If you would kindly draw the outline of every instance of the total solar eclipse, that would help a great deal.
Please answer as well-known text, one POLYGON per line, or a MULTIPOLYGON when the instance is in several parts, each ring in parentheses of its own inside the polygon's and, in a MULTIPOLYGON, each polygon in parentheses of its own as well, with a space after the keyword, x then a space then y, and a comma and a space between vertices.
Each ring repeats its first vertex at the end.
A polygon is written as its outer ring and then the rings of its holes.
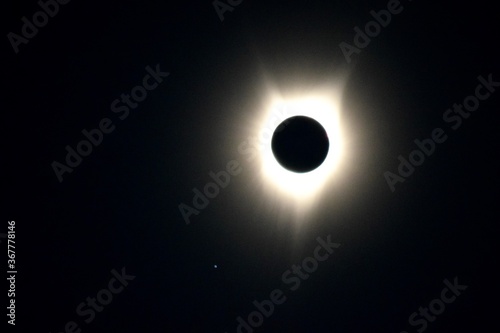
POLYGON ((283 121, 276 129, 273 134, 271 144, 273 155, 281 166, 290 171, 298 173, 304 173, 309 172, 319 167, 327 157, 329 149, 329 139, 326 131, 320 123, 313 119, 305 116, 294 116, 283 121))

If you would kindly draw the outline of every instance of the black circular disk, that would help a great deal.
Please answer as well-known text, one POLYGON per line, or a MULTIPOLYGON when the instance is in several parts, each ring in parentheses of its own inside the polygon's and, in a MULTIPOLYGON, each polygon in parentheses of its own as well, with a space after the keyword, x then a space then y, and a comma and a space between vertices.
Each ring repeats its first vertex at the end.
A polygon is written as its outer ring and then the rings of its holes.
POLYGON ((295 172, 302 173, 312 171, 321 165, 327 156, 329 148, 329 140, 326 132, 322 125, 315 120, 305 116, 297 116, 286 119, 278 126, 273 135, 271 144, 273 153, 278 163, 286 169, 295 172))

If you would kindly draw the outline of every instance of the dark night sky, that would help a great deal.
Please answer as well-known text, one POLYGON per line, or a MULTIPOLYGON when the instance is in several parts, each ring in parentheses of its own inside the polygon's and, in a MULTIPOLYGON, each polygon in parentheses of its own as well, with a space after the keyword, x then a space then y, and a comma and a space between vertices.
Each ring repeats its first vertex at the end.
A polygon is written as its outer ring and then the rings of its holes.
MULTIPOLYGON (((243 1, 220 20, 211 1, 122 1, 113 3, 70 1, 15 54, 7 34, 21 34, 23 15, 30 19, 41 8, 35 0, 19 2, 9 0, 3 14, 4 45, 3 50, 3 217, 0 233, 7 233, 7 221, 15 220, 17 249, 16 326, 6 325, 10 331, 64 332, 65 324, 74 320, 81 332, 237 332, 237 316, 246 319, 256 309, 252 302, 268 300, 272 291, 280 288, 287 299, 254 332, 324 333, 335 332, 416 332, 424 324, 411 325, 408 317, 440 296, 446 279, 469 287, 425 328, 425 332, 478 332, 495 330, 499 307, 498 274, 499 87, 455 130, 442 117, 447 110, 474 93, 481 76, 500 83, 498 11, 490 1, 438 4, 428 0, 401 1, 402 11, 347 63, 339 45, 343 42, 353 45, 356 25, 363 29, 372 18, 369 11, 386 9, 388 1, 243 1), (269 87, 297 97, 335 80, 343 80, 342 121, 350 156, 308 213, 298 218, 284 195, 272 197, 259 183, 258 160, 248 161, 238 150, 261 117, 269 87), (202 189, 211 179, 208 172, 224 170, 230 160, 239 160, 242 171, 186 225, 178 207, 182 203, 192 206, 193 188, 202 189), (442 128, 447 136, 405 182, 396 184, 393 193, 383 175, 387 171, 397 173, 399 155, 406 157, 417 148, 413 140, 428 139, 435 128, 442 128), (50 163, 65 163, 66 146, 76 147, 83 138, 82 130, 93 130, 107 117, 114 128, 60 183, 50 163), (281 276, 293 266, 312 256, 320 238, 328 239, 341 245, 295 290, 281 276), (102 291, 122 268, 135 277, 91 320, 76 313, 78 305, 102 291), (142 83, 148 67, 170 73, 128 113, 112 111, 112 102, 142 83)), ((8 305, 5 286, 2 308, 8 305)), ((6 239, 0 245, 6 253, 6 239)))

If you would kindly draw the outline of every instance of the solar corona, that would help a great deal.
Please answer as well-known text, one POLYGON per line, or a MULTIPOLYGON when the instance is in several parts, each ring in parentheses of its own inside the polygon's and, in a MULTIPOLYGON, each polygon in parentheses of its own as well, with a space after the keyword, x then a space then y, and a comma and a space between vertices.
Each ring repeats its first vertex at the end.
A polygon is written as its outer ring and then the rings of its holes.
POLYGON ((339 98, 333 93, 321 93, 295 97, 287 98, 275 93, 255 130, 256 135, 265 132, 272 133, 267 149, 260 150, 260 165, 263 184, 268 193, 272 193, 278 201, 292 201, 299 210, 307 208, 322 192, 325 187, 332 184, 333 176, 337 171, 344 151, 344 141, 340 126, 340 105, 339 98), (286 117, 277 122, 275 116, 284 113, 286 117))

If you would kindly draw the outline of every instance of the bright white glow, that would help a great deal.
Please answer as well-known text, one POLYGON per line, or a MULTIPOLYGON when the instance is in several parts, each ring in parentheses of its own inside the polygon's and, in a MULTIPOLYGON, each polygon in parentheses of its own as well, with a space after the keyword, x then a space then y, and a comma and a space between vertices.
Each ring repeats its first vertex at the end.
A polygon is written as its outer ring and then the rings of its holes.
POLYGON ((260 122, 258 131, 259 137, 266 139, 265 147, 260 152, 261 173, 263 184, 268 191, 277 192, 276 195, 285 196, 293 200, 294 206, 300 210, 309 207, 312 202, 322 191, 325 185, 329 184, 338 167, 344 151, 343 137, 340 126, 339 96, 334 96, 330 92, 330 96, 326 94, 320 94, 301 97, 284 98, 276 94, 271 99, 269 106, 265 111, 260 122), (329 150, 326 159, 318 168, 306 173, 295 173, 285 169, 278 163, 272 152, 271 145, 271 137, 277 126, 284 120, 294 116, 305 116, 315 119, 325 128, 329 139, 329 150))

